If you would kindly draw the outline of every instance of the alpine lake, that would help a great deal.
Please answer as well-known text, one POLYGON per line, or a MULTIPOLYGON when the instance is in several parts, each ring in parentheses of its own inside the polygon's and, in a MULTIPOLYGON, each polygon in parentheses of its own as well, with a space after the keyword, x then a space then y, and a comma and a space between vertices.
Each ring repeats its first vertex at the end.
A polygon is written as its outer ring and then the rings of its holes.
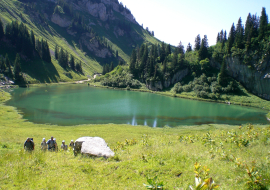
POLYGON ((12 99, 5 104, 16 107, 23 116, 23 118, 35 123, 44 123, 65 126, 84 124, 105 124, 110 123, 119 124, 146 125, 152 127, 161 127, 168 126, 173 127, 181 125, 220 124, 224 124, 239 125, 248 123, 259 124, 267 124, 266 112, 262 110, 254 108, 223 104, 206 102, 158 95, 154 93, 149 93, 90 87, 84 84, 68 84, 64 85, 52 85, 28 88, 19 88, 11 90, 12 99))

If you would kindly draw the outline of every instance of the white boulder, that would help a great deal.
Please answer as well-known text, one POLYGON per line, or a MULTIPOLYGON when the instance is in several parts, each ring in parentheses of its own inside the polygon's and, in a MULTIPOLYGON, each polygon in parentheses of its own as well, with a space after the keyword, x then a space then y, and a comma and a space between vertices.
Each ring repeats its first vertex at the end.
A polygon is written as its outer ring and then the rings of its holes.
POLYGON ((104 157, 109 158, 107 157, 112 157, 114 156, 114 152, 108 147, 106 142, 105 141, 105 140, 99 137, 81 137, 75 141, 74 154, 76 155, 79 151, 83 154, 86 154, 91 156, 104 157))

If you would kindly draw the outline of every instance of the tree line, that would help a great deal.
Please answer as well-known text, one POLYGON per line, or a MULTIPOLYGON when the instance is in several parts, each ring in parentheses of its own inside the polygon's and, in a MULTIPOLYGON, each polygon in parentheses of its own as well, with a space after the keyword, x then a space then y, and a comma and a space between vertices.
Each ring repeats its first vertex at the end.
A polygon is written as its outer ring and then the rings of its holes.
POLYGON ((82 73, 83 73, 81 61, 80 61, 76 63, 75 64, 75 60, 73 55, 68 53, 68 52, 61 47, 60 49, 58 46, 57 44, 55 47, 55 59, 58 60, 59 65, 61 65, 64 69, 70 68, 74 71, 76 71, 82 73))
POLYGON ((21 80, 21 70, 20 53, 30 59, 34 58, 35 56, 39 56, 43 60, 47 62, 51 62, 51 57, 50 53, 49 46, 46 40, 42 39, 37 39, 31 29, 30 33, 26 26, 22 23, 19 24, 18 21, 13 21, 9 23, 4 27, 3 23, 0 18, 0 40, 4 39, 8 41, 4 43, 9 43, 16 48, 17 55, 12 70, 12 65, 8 57, 8 54, 5 55, 5 58, 2 56, 0 61, 1 63, 0 69, 2 73, 9 77, 10 79, 21 80))

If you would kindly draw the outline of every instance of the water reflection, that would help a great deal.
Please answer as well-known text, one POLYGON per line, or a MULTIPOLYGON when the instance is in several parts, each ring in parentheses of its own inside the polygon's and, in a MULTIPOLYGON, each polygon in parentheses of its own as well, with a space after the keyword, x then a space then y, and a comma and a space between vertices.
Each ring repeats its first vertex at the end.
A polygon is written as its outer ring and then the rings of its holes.
POLYGON ((154 128, 157 127, 157 119, 155 118, 153 125, 154 128))

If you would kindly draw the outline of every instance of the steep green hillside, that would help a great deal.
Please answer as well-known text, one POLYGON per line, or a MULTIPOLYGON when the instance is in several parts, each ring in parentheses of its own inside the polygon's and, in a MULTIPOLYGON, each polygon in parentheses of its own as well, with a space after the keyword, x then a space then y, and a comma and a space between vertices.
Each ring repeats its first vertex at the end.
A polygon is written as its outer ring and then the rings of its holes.
MULTIPOLYGON (((120 61, 128 61, 133 48, 143 43, 156 44, 160 43, 157 39, 150 35, 150 33, 137 24, 130 11, 114 0, 104 2, 91 0, 82 2, 75 0, 61 0, 57 1, 41 0, 35 0, 31 1, 27 0, 2 0, 0 3, 1 10, 0 17, 4 25, 16 20, 25 24, 30 31, 32 29, 37 39, 42 39, 47 40, 52 57, 52 63, 47 63, 37 58, 30 60, 26 58, 22 60, 22 71, 27 81, 31 83, 67 81, 85 79, 93 75, 93 73, 102 71, 102 65, 113 62, 115 66, 120 61), (54 56, 56 45, 66 51, 70 55, 74 56, 75 62, 82 62, 83 74, 75 72, 68 68, 62 68, 54 56), (98 15, 93 15, 94 11, 98 11, 98 15), (93 7, 97 9, 93 11, 93 7)), ((7 52, 12 63, 14 61, 16 53, 12 47, 6 48, 5 42, 1 41, 0 54, 5 56, 7 52)))

